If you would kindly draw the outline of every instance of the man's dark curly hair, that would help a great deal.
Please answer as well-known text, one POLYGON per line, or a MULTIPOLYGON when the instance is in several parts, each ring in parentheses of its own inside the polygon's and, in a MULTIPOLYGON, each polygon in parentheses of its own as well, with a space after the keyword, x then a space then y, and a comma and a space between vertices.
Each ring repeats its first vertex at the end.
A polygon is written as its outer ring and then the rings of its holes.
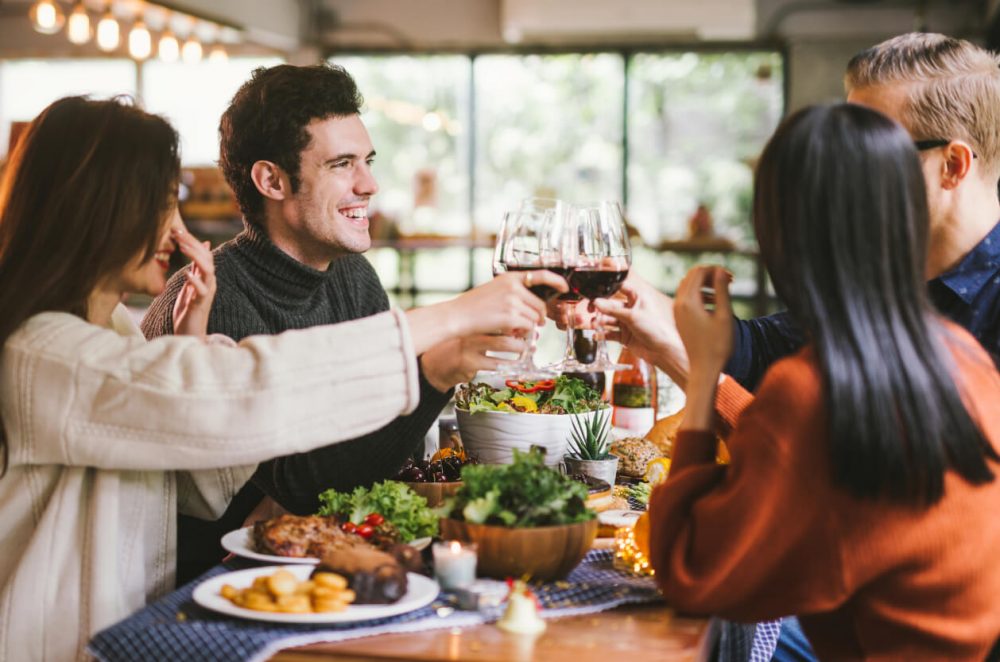
POLYGON ((310 140, 306 127, 313 120, 347 116, 359 113, 364 101, 352 77, 341 67, 325 64, 298 66, 284 64, 268 68, 258 67, 236 93, 220 121, 220 166, 247 221, 263 228, 263 198, 251 180, 251 169, 254 163, 261 160, 273 161, 289 175, 293 192, 299 190, 300 153, 308 147, 310 140))

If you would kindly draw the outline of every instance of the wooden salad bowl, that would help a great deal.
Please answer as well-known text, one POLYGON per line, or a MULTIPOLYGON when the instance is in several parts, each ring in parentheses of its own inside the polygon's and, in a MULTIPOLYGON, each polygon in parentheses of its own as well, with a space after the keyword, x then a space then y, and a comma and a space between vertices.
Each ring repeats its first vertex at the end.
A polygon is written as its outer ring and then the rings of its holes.
POLYGON ((442 539, 476 542, 478 547, 477 575, 503 579, 509 577, 520 578, 527 575, 530 579, 547 581, 564 578, 577 566, 590 549, 598 530, 597 519, 571 524, 544 527, 518 528, 475 524, 453 519, 442 519, 440 525, 442 539))
POLYGON ((406 482, 405 484, 409 487, 416 493, 424 497, 428 503, 428 507, 433 508, 437 507, 446 499, 455 495, 458 490, 463 484, 461 481, 452 481, 450 482, 406 482))

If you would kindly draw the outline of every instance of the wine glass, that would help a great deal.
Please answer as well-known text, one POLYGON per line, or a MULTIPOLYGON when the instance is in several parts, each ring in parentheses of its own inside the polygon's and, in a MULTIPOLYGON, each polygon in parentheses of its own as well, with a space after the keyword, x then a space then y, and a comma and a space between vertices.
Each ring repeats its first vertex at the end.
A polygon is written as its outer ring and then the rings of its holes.
POLYGON ((566 346, 562 360, 549 367, 562 373, 573 372, 587 372, 587 364, 580 362, 576 356, 574 320, 575 313, 574 309, 583 298, 572 286, 574 272, 579 259, 580 233, 581 226, 576 210, 571 208, 561 223, 561 230, 557 240, 562 258, 562 268, 560 272, 570 285, 570 289, 565 293, 559 295, 558 300, 565 306, 569 308, 569 313, 566 317, 566 346))
MULTIPOLYGON (((545 210, 522 206, 517 210, 505 214, 497 240, 493 261, 494 275, 507 271, 527 271, 541 269, 549 269, 561 275, 562 259, 561 246, 553 237, 562 232, 562 227, 555 222, 565 217, 564 213, 556 214, 556 208, 545 210)), ((534 380, 552 378, 556 373, 549 369, 536 366, 534 362, 534 353, 538 333, 536 329, 531 333, 527 347, 517 361, 501 368, 501 374, 511 374, 519 380, 534 380)), ((536 284, 529 288, 537 297, 547 300, 559 293, 552 287, 544 284, 536 284)))
MULTIPOLYGON (((577 235, 576 258, 570 282, 571 287, 579 296, 590 300, 609 297, 616 293, 627 276, 631 262, 631 249, 626 226, 620 205, 615 201, 601 201, 580 206, 576 210, 576 231, 577 235)), ((627 369, 630 367, 612 362, 608 356, 604 330, 598 318, 595 328, 598 345, 595 361, 581 370, 586 372, 627 369)))

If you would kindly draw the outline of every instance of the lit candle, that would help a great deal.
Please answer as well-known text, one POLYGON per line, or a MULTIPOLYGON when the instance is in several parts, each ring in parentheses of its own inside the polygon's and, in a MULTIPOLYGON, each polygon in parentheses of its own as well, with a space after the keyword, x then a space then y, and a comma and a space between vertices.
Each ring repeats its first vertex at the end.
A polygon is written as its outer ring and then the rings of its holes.
POLYGON ((465 588, 475 581, 477 559, 476 544, 457 541, 444 541, 433 544, 433 555, 435 571, 435 575, 442 588, 446 590, 465 588))

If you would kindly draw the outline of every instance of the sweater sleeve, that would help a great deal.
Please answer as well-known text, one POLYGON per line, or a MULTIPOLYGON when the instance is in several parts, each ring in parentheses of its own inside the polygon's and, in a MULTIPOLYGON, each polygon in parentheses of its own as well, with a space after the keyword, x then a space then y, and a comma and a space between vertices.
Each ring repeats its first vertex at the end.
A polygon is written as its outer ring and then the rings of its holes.
POLYGON ((734 319, 734 343, 732 355, 723 371, 732 377, 748 390, 755 390, 762 380, 768 368, 778 360, 798 350, 803 344, 803 334, 787 312, 780 312, 772 315, 746 320, 734 319))
POLYGON ((254 476, 253 483, 285 508, 297 514, 314 514, 319 507, 318 494, 328 489, 348 491, 359 485, 368 486, 378 481, 392 477, 403 463, 423 442, 424 436, 450 398, 451 392, 441 394, 427 380, 420 372, 420 404, 412 414, 398 417, 388 425, 378 430, 343 443, 335 444, 304 453, 274 459, 262 464, 254 476))
POLYGON ((416 362, 404 314, 395 311, 349 323, 244 339, 236 349, 205 344, 196 339, 171 336, 147 342, 140 338, 126 338, 63 313, 44 313, 29 320, 5 344, 0 379, 0 405, 9 440, 11 464, 58 464, 124 470, 204 469, 254 463, 282 454, 298 452, 370 432, 416 407, 419 392, 416 362), (343 347, 365 348, 344 353, 343 347))
POLYGON ((189 267, 186 266, 178 271, 169 279, 163 292, 152 301, 143 318, 141 328, 143 335, 148 339, 173 334, 173 307, 185 281, 185 274, 189 267))
MULTIPOLYGON (((766 620, 786 615, 831 609, 847 598, 843 583, 836 522, 822 500, 812 493, 816 449, 808 446, 816 441, 819 419, 819 385, 785 365, 767 378, 756 401, 747 407, 727 441, 732 458, 728 467, 709 462, 681 462, 673 467, 667 481, 653 492, 650 502, 650 552, 658 583, 668 601, 680 609, 743 621, 766 620)), ((685 447, 713 443, 713 434, 706 431, 681 431, 674 450, 683 459, 685 447)))

